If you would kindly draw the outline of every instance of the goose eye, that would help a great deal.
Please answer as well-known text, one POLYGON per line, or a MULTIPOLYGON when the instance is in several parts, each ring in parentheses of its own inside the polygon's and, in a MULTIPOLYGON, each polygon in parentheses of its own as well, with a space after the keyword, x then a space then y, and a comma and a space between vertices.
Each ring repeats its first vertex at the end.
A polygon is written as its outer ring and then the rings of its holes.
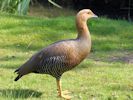
POLYGON ((87 13, 90 14, 90 12, 87 13))

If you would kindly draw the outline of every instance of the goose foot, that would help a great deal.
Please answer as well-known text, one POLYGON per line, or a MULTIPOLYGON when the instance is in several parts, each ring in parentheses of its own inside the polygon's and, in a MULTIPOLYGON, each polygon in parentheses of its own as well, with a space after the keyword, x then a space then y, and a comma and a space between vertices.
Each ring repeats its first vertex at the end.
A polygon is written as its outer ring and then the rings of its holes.
POLYGON ((61 94, 59 94, 59 97, 64 98, 66 100, 71 100, 72 98, 73 97, 68 94, 72 93, 67 90, 64 91, 63 90, 61 94))

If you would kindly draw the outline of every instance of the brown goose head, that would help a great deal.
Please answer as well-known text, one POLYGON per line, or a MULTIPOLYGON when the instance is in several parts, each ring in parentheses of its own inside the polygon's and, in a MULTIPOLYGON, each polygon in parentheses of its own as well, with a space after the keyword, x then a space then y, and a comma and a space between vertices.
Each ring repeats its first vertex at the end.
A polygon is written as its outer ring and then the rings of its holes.
POLYGON ((76 17, 76 19, 80 20, 81 21, 86 22, 88 19, 93 18, 97 18, 98 16, 93 13, 90 9, 84 9, 80 11, 79 11, 76 17))

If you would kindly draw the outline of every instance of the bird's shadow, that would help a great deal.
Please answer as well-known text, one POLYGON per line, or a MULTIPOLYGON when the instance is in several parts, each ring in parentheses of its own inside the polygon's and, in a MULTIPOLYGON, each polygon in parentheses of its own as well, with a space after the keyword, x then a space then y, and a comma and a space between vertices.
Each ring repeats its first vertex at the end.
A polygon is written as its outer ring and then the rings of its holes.
POLYGON ((0 95, 4 96, 5 97, 18 98, 30 98, 28 97, 32 98, 31 97, 35 98, 39 98, 42 94, 42 92, 34 91, 36 90, 24 89, 3 89, 1 90, 0 91, 0 95))

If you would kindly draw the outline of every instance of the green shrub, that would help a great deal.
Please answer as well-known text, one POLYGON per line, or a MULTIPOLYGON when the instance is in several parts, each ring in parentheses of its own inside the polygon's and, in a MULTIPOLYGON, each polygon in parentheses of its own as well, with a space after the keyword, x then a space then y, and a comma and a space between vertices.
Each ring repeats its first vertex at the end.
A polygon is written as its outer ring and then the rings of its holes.
POLYGON ((15 13, 21 15, 26 15, 27 13, 30 1, 31 0, 1 0, 0 3, 0 11, 5 12, 11 13, 15 13))

